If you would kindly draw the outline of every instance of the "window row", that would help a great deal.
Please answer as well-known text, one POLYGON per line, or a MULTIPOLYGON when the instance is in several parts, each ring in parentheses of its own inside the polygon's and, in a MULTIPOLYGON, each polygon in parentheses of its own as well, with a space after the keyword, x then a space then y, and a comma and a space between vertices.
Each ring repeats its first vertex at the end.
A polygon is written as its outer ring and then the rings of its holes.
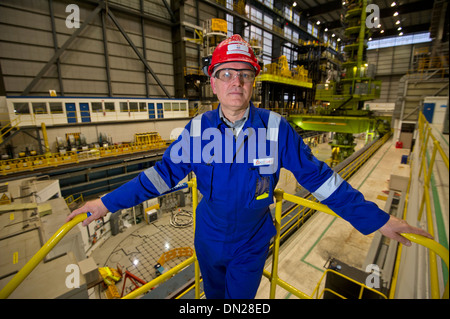
MULTIPOLYGON (((31 110, 28 102, 13 102, 14 112, 17 114, 63 114, 63 102, 49 102, 47 107, 47 102, 31 102, 31 110)), ((119 102, 119 108, 120 112, 147 112, 148 110, 146 102, 131 102, 126 101, 122 102, 119 102)), ((90 102, 92 112, 115 112, 115 102, 90 102)), ((164 102, 164 111, 187 111, 187 102, 164 102)))

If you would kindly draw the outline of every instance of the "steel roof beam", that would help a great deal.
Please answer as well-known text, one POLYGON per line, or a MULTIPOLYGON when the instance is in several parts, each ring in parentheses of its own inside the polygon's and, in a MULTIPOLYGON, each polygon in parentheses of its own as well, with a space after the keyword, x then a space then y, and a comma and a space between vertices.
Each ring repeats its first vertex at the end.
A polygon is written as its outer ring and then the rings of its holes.
POLYGON ((94 9, 83 23, 66 41, 55 53, 52 58, 48 61, 22 93, 24 96, 28 95, 33 88, 42 77, 49 69, 59 58, 69 46, 84 30, 94 19, 102 9, 103 5, 103 1, 94 9))

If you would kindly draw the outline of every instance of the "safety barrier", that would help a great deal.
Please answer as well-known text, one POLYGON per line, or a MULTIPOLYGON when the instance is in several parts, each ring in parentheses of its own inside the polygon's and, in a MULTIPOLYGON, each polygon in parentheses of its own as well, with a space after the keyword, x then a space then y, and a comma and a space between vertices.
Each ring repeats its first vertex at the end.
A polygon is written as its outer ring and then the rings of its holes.
MULTIPOLYGON (((290 201, 300 205, 338 217, 332 210, 325 205, 318 203, 293 195, 286 193, 283 190, 275 189, 274 196, 276 200, 275 205, 275 222, 276 234, 274 238, 274 244, 272 258, 272 271, 263 270, 263 275, 270 280, 270 299, 275 298, 276 287, 279 286, 296 296, 303 299, 312 299, 314 295, 319 296, 316 288, 311 296, 302 292, 283 280, 278 276, 279 252, 281 233, 281 228, 282 208, 283 200, 290 201)), ((7 298, 17 287, 31 272, 56 244, 63 238, 65 234, 77 224, 87 218, 87 214, 81 214, 62 226, 52 237, 11 280, 0 292, 0 298, 7 298)), ((147 292, 156 286, 162 283, 193 263, 195 268, 195 279, 194 277, 195 296, 196 300, 200 298, 200 271, 197 259, 194 250, 194 255, 146 284, 140 287, 123 297, 125 299, 131 299, 136 298, 147 292)), ((448 269, 449 261, 448 249, 447 249, 433 240, 418 235, 408 234, 401 234, 413 242, 423 245, 441 257, 448 269)), ((192 196, 194 223, 194 235, 195 233, 195 216, 198 203, 198 197, 196 179, 194 178, 187 183, 187 186, 192 188, 192 196)), ((448 281, 447 283, 447 294, 444 293, 443 298, 448 298, 448 281)), ((363 289, 372 289, 364 286, 363 289)), ((181 189, 176 186, 176 190, 181 189)))
MULTIPOLYGON (((292 207, 283 214, 282 218, 282 222, 281 231, 282 229, 281 240, 289 234, 297 227, 297 228, 304 224, 309 217, 314 213, 314 210, 311 210, 308 205, 304 206, 300 209, 301 205, 296 204, 292 207), (296 210, 298 209, 297 213, 292 216, 292 212, 296 210), (286 218, 289 218, 289 220, 285 221, 286 218), (285 230, 283 229, 288 228, 285 230)), ((346 180, 356 172, 372 155, 374 153, 390 138, 391 134, 386 134, 371 145, 367 150, 351 163, 346 166, 339 171, 339 175, 345 180, 346 180)), ((310 194, 304 198, 312 202, 317 202, 317 200, 310 194)))
POLYGON ((47 167, 51 167, 60 165, 64 164, 77 163, 79 162, 79 155, 75 152, 67 152, 63 154, 59 153, 55 153, 46 155, 42 155, 32 156, 27 157, 0 161, 0 170, 2 175, 24 171, 30 171, 47 167))
POLYGON ((439 75, 440 78, 444 78, 447 73, 448 75, 448 67, 449 55, 442 55, 444 56, 427 57, 423 57, 419 58, 415 64, 413 69, 408 70, 408 74, 417 74, 424 78, 434 74, 439 75))
POLYGON ((321 299, 324 293, 325 292, 329 292, 342 299, 346 299, 348 298, 338 293, 333 290, 325 287, 319 295, 319 288, 324 278, 330 273, 339 276, 352 283, 360 287, 359 296, 358 294, 358 299, 362 299, 363 295, 366 290, 370 291, 381 298, 386 299, 388 297, 384 294, 359 282, 332 269, 327 269, 322 276, 312 294, 312 296, 315 296, 315 299, 321 299))
POLYGON ((449 171, 449 161, 448 157, 443 150, 439 142, 433 134, 430 126, 423 113, 419 113, 419 140, 421 144, 420 147, 421 168, 419 172, 419 179, 423 171, 425 179, 424 180, 424 193, 422 198, 420 207, 419 212, 419 220, 421 219, 422 213, 424 206, 424 202, 427 202, 427 213, 430 207, 429 202, 429 197, 427 201, 427 194, 429 195, 431 176, 436 158, 437 152, 438 150, 442 160, 446 166, 449 171), (425 154, 427 150, 430 138, 431 138, 433 146, 431 159, 428 168, 425 154))
MULTIPOLYGON (((76 216, 70 221, 64 224, 38 251, 5 286, 0 292, 0 299, 6 299, 15 290, 46 256, 76 224, 80 223, 88 217, 86 213, 83 213, 76 216)), ((195 295, 196 299, 200 299, 200 272, 198 263, 194 252, 193 256, 184 261, 155 279, 135 290, 122 298, 127 299, 133 299, 147 292, 152 288, 162 283, 186 267, 193 263, 195 264, 195 295)), ((185 184, 175 187, 171 191, 179 190, 185 187, 191 187, 192 189, 193 216, 195 216, 196 209, 198 204, 198 196, 196 179, 194 178, 185 184)), ((195 232, 195 221, 194 223, 194 234, 195 232)))
MULTIPOLYGON (((419 179, 421 178, 423 171, 423 179, 422 196, 418 216, 418 221, 422 220, 422 215, 425 205, 428 232, 435 238, 435 232, 433 220, 432 207, 430 195, 431 188, 431 178, 436 160, 436 156, 438 152, 447 169, 447 175, 449 168, 449 162, 448 155, 446 155, 439 142, 433 134, 432 128, 421 111, 419 114, 418 128, 419 136, 417 145, 419 153, 419 179), (427 166, 427 150, 430 146, 432 144, 431 158, 427 166), (430 138, 432 142, 430 144, 430 138)), ((431 295, 433 299, 439 298, 440 294, 438 268, 435 250, 429 250, 429 260, 431 295)), ((397 255, 396 263, 394 269, 390 299, 395 292, 400 264, 400 259, 402 252, 402 246, 400 243, 397 255)), ((403 214, 403 218, 406 219, 407 206, 408 202, 411 183, 411 176, 408 184, 403 214)), ((447 280, 442 298, 449 298, 449 286, 447 280)), ((440 236, 446 241, 447 235, 443 233, 446 231, 441 229, 440 236)), ((447 264, 447 275, 443 275, 448 278, 448 261, 447 264)), ((411 167, 410 171, 412 175, 413 169, 411 167)), ((410 162, 411 166, 415 163, 410 162)), ((448 250, 447 252, 447 260, 448 258, 448 250)), ((438 225, 443 223, 437 223, 438 225)))
MULTIPOLYGON (((15 130, 16 130, 20 129, 19 125, 20 121, 20 116, 17 117, 17 118, 7 122, 6 124, 1 127, 0 128, 0 144, 5 140, 5 136, 6 137, 15 130)), ((5 117, 5 113, 0 113, 0 117, 3 118, 5 117)))
MULTIPOLYGON (((278 259, 280 239, 281 221, 282 206, 283 200, 291 201, 300 205, 338 217, 340 217, 325 205, 310 201, 306 199, 285 193, 281 189, 276 189, 274 195, 276 199, 275 210, 275 227, 277 232, 275 236, 272 265, 272 274, 265 270, 263 274, 271 281, 270 292, 270 298, 274 299, 277 285, 283 288, 297 297, 304 299, 312 299, 315 293, 317 295, 317 289, 312 293, 314 294, 310 296, 290 285, 278 277, 278 259)), ((449 258, 449 253, 447 249, 435 241, 431 239, 418 235, 410 234, 401 234, 414 243, 420 244, 439 256, 447 266, 447 270, 448 272, 449 258)), ((448 298, 448 281, 446 287, 446 291, 441 298, 448 298)), ((440 298, 439 296, 433 295, 432 298, 440 298)), ((364 289, 372 289, 365 286, 364 289)))
POLYGON ((76 203, 78 202, 82 203, 84 202, 83 195, 81 194, 76 198, 72 195, 69 196, 65 198, 65 201, 67 205, 71 205, 72 203, 76 203))
POLYGON ((44 168, 53 167, 66 164, 78 163, 81 161, 85 161, 98 159, 106 157, 117 156, 134 153, 135 152, 142 152, 150 150, 162 149, 166 147, 168 141, 162 140, 152 143, 133 143, 116 145, 91 149, 87 151, 76 152, 68 151, 64 153, 50 153, 45 155, 41 155, 5 160, 0 160, 0 174, 3 175, 25 171, 31 171, 44 168))

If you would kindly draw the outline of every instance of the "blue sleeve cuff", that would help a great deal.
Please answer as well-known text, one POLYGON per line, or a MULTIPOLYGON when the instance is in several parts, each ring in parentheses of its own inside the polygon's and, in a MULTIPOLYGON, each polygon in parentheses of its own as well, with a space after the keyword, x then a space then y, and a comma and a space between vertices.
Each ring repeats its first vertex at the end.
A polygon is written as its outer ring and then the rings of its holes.
POLYGON ((382 210, 374 203, 365 199, 362 193, 352 187, 348 182, 344 181, 334 193, 325 200, 321 201, 341 217, 347 221, 360 232, 365 235, 372 233, 382 227, 389 220, 390 215, 382 210))

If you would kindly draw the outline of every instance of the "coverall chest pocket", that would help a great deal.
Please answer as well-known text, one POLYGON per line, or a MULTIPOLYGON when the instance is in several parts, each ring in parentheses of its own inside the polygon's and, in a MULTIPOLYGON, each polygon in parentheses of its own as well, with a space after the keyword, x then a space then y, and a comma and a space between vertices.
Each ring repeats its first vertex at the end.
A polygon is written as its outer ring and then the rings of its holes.
POLYGON ((249 185, 250 189, 250 200, 248 204, 248 208, 264 208, 270 205, 273 201, 273 197, 274 179, 272 174, 260 174, 258 168, 250 168, 251 177, 249 185))
POLYGON ((213 166, 214 165, 209 164, 205 164, 201 163, 201 164, 196 165, 194 171, 197 179, 197 183, 199 191, 200 191, 203 196, 203 198, 209 201, 211 198, 212 188, 213 166))

